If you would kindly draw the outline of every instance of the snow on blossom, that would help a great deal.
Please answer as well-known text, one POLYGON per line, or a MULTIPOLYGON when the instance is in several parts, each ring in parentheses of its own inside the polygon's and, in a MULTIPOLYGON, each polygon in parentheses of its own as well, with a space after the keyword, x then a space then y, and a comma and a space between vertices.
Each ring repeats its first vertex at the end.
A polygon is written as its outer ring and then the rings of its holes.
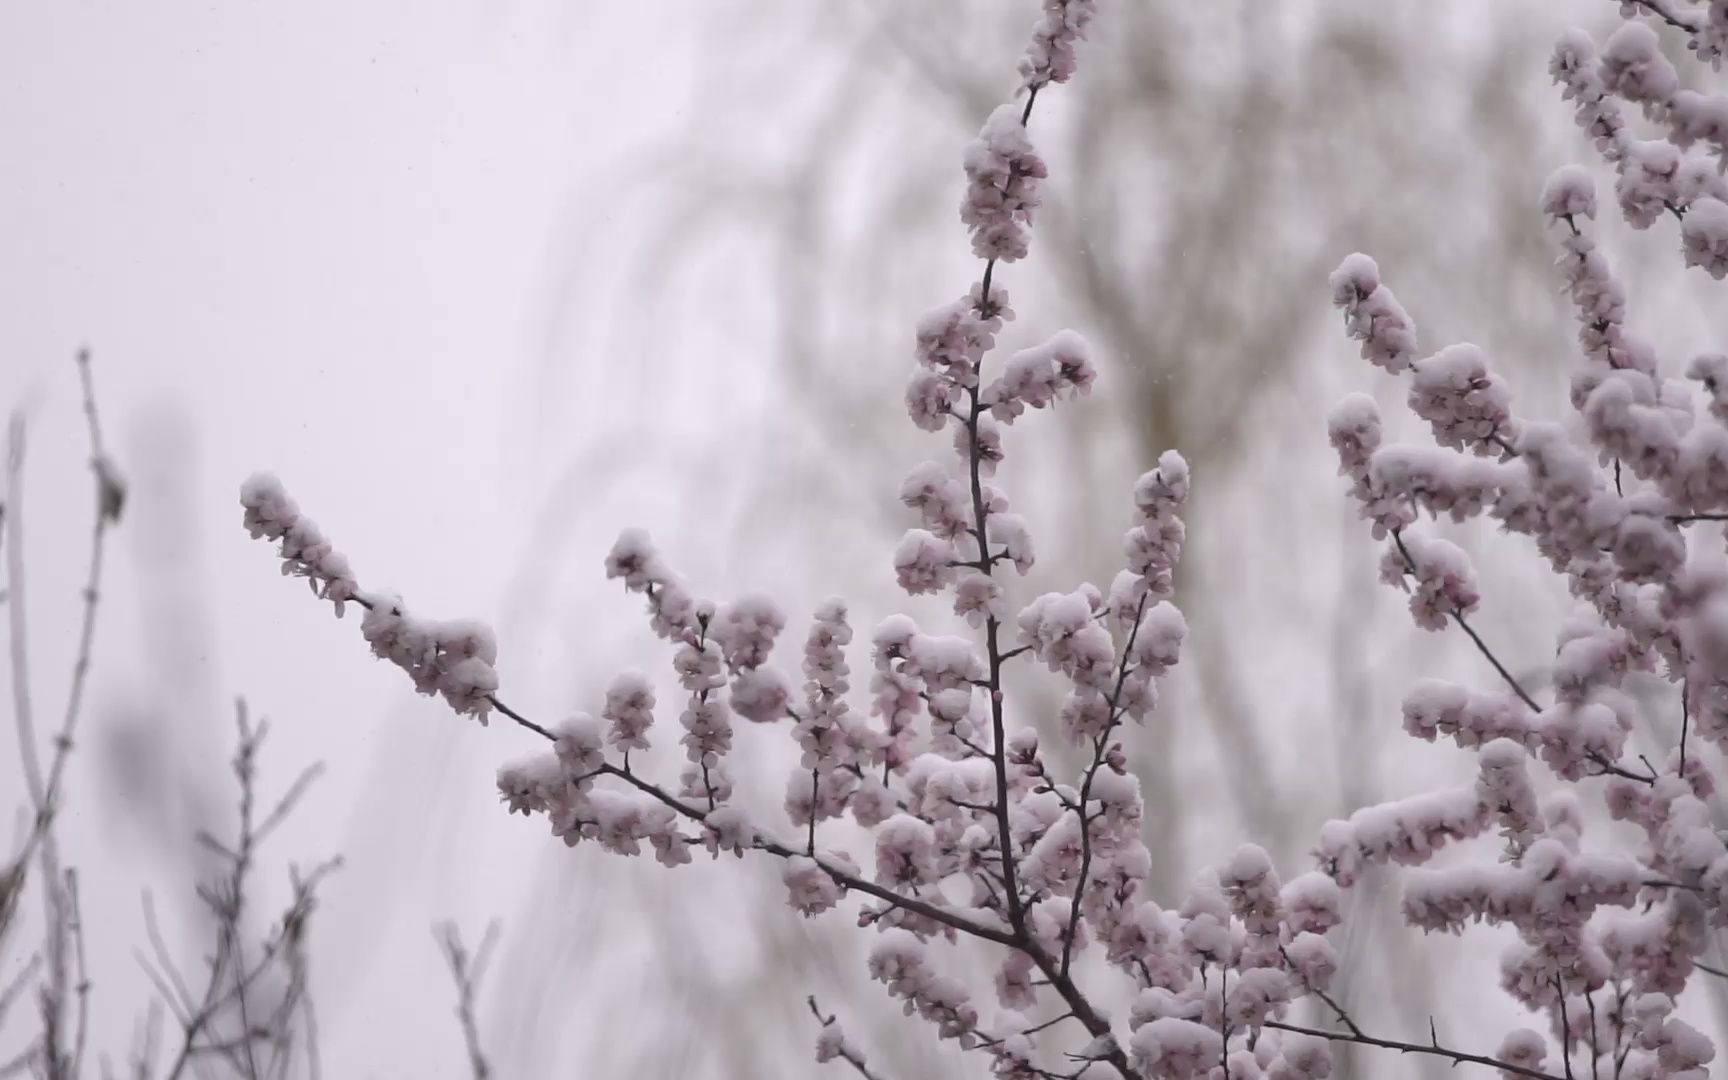
POLYGON ((844 1033, 838 1023, 831 1019, 821 1027, 818 1035, 814 1059, 819 1063, 825 1063, 839 1058, 852 1052, 847 1043, 844 1033))
POLYGON ((1434 355, 1413 362, 1409 406, 1416 415, 1428 421, 1440 445, 1460 449, 1468 448, 1479 454, 1500 454, 1512 423, 1509 392, 1503 380, 1489 369, 1486 357, 1477 346, 1465 343, 1447 346, 1434 355))
POLYGON ((1555 220, 1570 218, 1575 216, 1592 219, 1596 216, 1597 206, 1594 184, 1586 168, 1574 163, 1562 166, 1550 174, 1543 189, 1540 206, 1544 214, 1555 220))
POLYGON ((954 399, 956 388, 975 386, 982 357, 995 345, 995 337, 1005 321, 1014 318, 1006 291, 995 285, 986 301, 979 282, 961 299, 927 312, 918 322, 915 338, 915 352, 921 373, 937 379, 948 388, 948 402, 954 399))
POLYGON ((875 832, 877 879, 879 883, 901 889, 913 889, 933 882, 936 877, 936 838, 930 823, 900 812, 882 823, 875 832))
POLYGON ((696 631, 700 614, 699 605, 665 564, 647 533, 640 529, 628 528, 621 531, 605 560, 607 579, 622 578, 628 591, 642 593, 648 598, 651 626, 658 635, 669 641, 680 640, 696 631))
POLYGON ((1382 561, 1381 580, 1401 587, 1410 593, 1409 608, 1417 625, 1428 630, 1444 629, 1450 616, 1471 614, 1477 607, 1481 598, 1475 583, 1474 570, 1466 554, 1448 541, 1415 533, 1404 533, 1398 542, 1388 547, 1382 561))
POLYGON ((614 747, 626 751, 648 749, 647 731, 653 722, 654 693, 646 677, 641 672, 625 671, 614 677, 607 690, 602 716, 610 725, 605 740, 614 747))
POLYGON ((729 704, 734 712, 753 723, 770 723, 786 717, 792 696, 792 687, 784 674, 772 668, 760 667, 743 669, 733 679, 729 688, 729 704))
POLYGON ((573 778, 599 771, 604 764, 604 739, 600 725, 593 717, 585 713, 574 713, 555 728, 554 748, 559 759, 573 778))
POLYGON ((1533 722, 1528 708, 1514 696, 1498 691, 1477 691, 1437 679, 1421 679, 1407 693, 1403 703, 1404 729, 1409 735, 1429 741, 1444 735, 1466 749, 1502 739, 1523 743, 1531 741, 1533 722))
POLYGON ((375 655, 402 668, 420 694, 440 695, 455 712, 472 716, 486 725, 499 685, 496 640, 489 626, 474 619, 435 621, 412 615, 399 597, 389 592, 363 593, 348 563, 310 518, 304 515, 276 477, 257 472, 242 485, 243 524, 254 538, 278 541, 283 574, 304 577, 317 597, 330 601, 339 618, 350 601, 365 608, 360 631, 375 655))
POLYGON ((1362 357, 1392 373, 1406 370, 1415 358, 1416 341, 1414 325, 1391 291, 1381 283, 1379 269, 1375 261, 1364 254, 1354 253, 1343 261, 1330 277, 1334 304, 1344 313, 1347 334, 1362 343, 1362 357))
POLYGON ((961 481, 936 462, 924 462, 914 468, 901 485, 899 497, 904 505, 920 511, 926 528, 939 537, 951 540, 965 532, 969 526, 969 495, 961 481))
POLYGON ((1678 183, 1681 167, 1681 157, 1677 148, 1667 141, 1634 139, 1626 142, 1615 186, 1616 195, 1624 218, 1633 228, 1644 229, 1654 225, 1680 198, 1678 183))
POLYGON ((1305 987, 1318 990, 1326 990, 1338 969, 1338 959, 1331 944, 1324 935, 1312 932, 1303 932, 1296 935, 1283 950, 1291 969, 1305 987))
POLYGON ((1381 443, 1382 427, 1378 408, 1373 398, 1355 391, 1339 401, 1328 415, 1329 442, 1340 457, 1339 475, 1365 481, 1369 462, 1381 443))
POLYGON ((1233 913, 1251 934, 1276 934, 1281 921, 1279 879, 1265 850, 1249 843, 1240 847, 1218 872, 1220 882, 1231 902, 1233 913))
POLYGON ((931 371, 918 369, 910 378, 905 394, 905 403, 909 416, 920 429, 933 432, 942 430, 951 415, 958 393, 954 383, 931 371))
POLYGON ((934 972, 928 963, 924 945, 908 931, 890 928, 880 935, 870 952, 869 967, 872 978, 885 984, 890 994, 903 1000, 909 1013, 914 1011, 936 1025, 940 1036, 959 1040, 964 1047, 972 1045, 978 1017, 964 983, 957 979, 934 972))
POLYGON ((946 586, 954 577, 956 554, 952 543, 924 529, 912 529, 907 531, 895 552, 894 563, 900 587, 912 595, 938 591, 946 586))
POLYGON ((983 390, 980 400, 998 421, 1008 423, 1020 416, 1025 408, 1042 409, 1050 406, 1063 397, 1076 397, 1088 393, 1096 377, 1087 341, 1074 331, 1062 330, 1041 345, 1015 353, 1004 365, 1003 374, 983 390))
POLYGON ((1687 369, 1687 377, 1699 382, 1710 397, 1709 406, 1710 413, 1720 422, 1728 423, 1728 353, 1703 353, 1694 357, 1687 369))
POLYGON ((1017 106, 1005 103, 994 110, 964 155, 964 166, 968 184, 961 210, 962 221, 971 229, 974 254, 981 258, 1011 262, 1024 257, 1028 251, 1028 231, 1033 210, 1039 205, 1040 183, 1047 175, 1046 165, 1033 148, 1017 106))
POLYGON ((1177 1017, 1163 1017, 1142 1025, 1133 1032, 1130 1042, 1134 1063, 1145 1075, 1178 1080, 1199 1080, 1210 1075, 1213 1066, 1221 1056, 1223 1045, 1219 1030, 1193 1021, 1177 1017))
POLYGON ((808 917, 825 912, 835 906, 842 896, 842 889, 814 858, 795 854, 785 860, 782 869, 782 880, 788 892, 789 903, 802 914, 808 917))
POLYGON ((1341 886, 1350 886, 1366 865, 1391 861, 1408 865, 1421 864, 1447 843, 1476 836, 1488 825, 1489 816, 1474 787, 1427 792, 1393 802, 1358 809, 1348 820, 1332 820, 1322 826, 1315 854, 1323 870, 1341 886))
POLYGON ((1076 68, 1075 46, 1084 38, 1088 27, 1096 12, 1096 0, 1045 0, 1043 14, 1034 27, 1032 39, 1019 65, 1024 87, 1031 91, 1052 83, 1063 83, 1073 76, 1076 68))
POLYGON ((553 754, 539 753, 504 764, 497 772, 496 784, 501 800, 507 804, 509 813, 529 814, 546 811, 553 800, 563 797, 570 789, 571 783, 560 757, 553 754))
POLYGON ((1145 611, 1134 638, 1133 661, 1149 675, 1160 676, 1177 663, 1188 629, 1186 621, 1180 610, 1168 601, 1161 601, 1145 611))
POLYGON ((1289 928, 1295 933, 1324 934, 1342 921, 1343 901, 1338 882, 1325 873, 1315 870, 1291 878, 1280 891, 1280 905, 1289 928))
POLYGON ((715 641, 720 645, 725 662, 732 672, 754 669, 766 662, 778 634, 786 626, 786 617, 775 602, 766 596, 753 595, 740 598, 719 611, 710 631, 715 641))
POLYGON ((1521 744, 1509 739, 1497 739, 1483 747, 1479 756, 1480 770, 1476 789, 1483 803, 1493 813, 1501 828, 1501 835, 1513 850, 1520 851, 1539 835, 1543 822, 1526 767, 1527 755, 1521 744))
POLYGON ((1674 67, 1662 54, 1656 33, 1643 23, 1628 21, 1621 24, 1605 42, 1600 53, 1599 72, 1603 88, 1634 103, 1656 105, 1665 104, 1679 88, 1679 76, 1674 67))
POLYGON ((1683 252, 1686 266, 1702 268, 1714 278, 1720 280, 1728 276, 1728 203, 1712 196, 1692 201, 1681 227, 1683 252))
POLYGON ((729 709, 724 701, 717 697, 704 699, 700 696, 693 696, 679 717, 686 733, 679 741, 686 749, 687 758, 694 764, 714 764, 731 749, 733 735, 729 709))
MULTIPOLYGON (((1502 1041, 1495 1055, 1499 1060, 1523 1069, 1545 1071, 1548 1050, 1546 1042, 1540 1034, 1529 1029, 1516 1029, 1508 1034, 1502 1041)), ((1501 1075, 1508 1080, 1524 1075, 1502 1069, 1501 1075)))
POLYGON ((1020 514, 992 513, 986 521, 986 534, 993 554, 1007 559, 1021 576, 1029 573, 1036 559, 1029 525, 1020 514))

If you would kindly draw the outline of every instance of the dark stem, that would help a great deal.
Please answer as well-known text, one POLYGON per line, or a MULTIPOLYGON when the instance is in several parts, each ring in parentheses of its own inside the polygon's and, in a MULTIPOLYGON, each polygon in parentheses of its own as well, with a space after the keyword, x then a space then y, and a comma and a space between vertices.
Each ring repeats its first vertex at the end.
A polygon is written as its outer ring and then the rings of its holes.
MULTIPOLYGON (((1498 658, 1475 629, 1469 623, 1462 611, 1454 606, 1449 609, 1449 614, 1513 692, 1532 712, 1540 713, 1542 708, 1498 658)), ((1652 786, 1656 779, 1655 775, 1646 776, 1631 772, 1605 759, 1599 754, 1592 752, 1587 756, 1604 773, 1652 786)), ((1412 576, 1416 576, 1416 566, 1402 538, 1402 530, 1392 529, 1391 535, 1408 571, 1412 576)))
POLYGON ((1457 1064, 1476 1064, 1498 1069, 1517 1076, 1530 1077, 1536 1080, 1562 1080, 1564 1078, 1489 1057, 1451 1049, 1432 1041, 1426 1045, 1370 1036, 1360 1032, 1339 1032, 1301 1026, 1273 1020, 1266 1020, 1265 1027, 1321 1038, 1336 1042, 1345 1042, 1391 1050, 1446 1058, 1457 1064))

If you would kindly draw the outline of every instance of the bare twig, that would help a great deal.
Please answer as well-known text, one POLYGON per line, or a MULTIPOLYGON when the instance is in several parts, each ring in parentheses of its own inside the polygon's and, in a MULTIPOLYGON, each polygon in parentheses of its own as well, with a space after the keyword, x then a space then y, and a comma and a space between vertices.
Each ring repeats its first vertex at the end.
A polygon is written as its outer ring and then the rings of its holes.
POLYGON ((471 957, 462 942, 459 931, 454 922, 446 922, 433 929, 458 990, 458 1003, 455 1011, 462 1028, 470 1066, 474 1080, 489 1080, 492 1072, 480 1042, 474 1008, 490 957, 498 939, 499 925, 495 920, 488 925, 478 949, 471 957))
POLYGON ((308 1029, 306 1043, 309 1066, 316 1075, 315 1022, 309 1001, 304 936, 319 883, 341 863, 338 858, 319 864, 305 876, 290 866, 291 900, 272 933, 267 934, 250 957, 245 932, 249 880, 261 839, 294 808, 320 770, 316 765, 303 771, 261 823, 256 816, 257 757, 269 729, 267 721, 252 726, 243 701, 236 704, 238 747, 231 766, 238 783, 238 836, 231 845, 201 833, 198 842, 227 864, 224 874, 197 890, 216 921, 215 951, 207 958, 209 976, 201 996, 194 998, 163 943, 146 895, 146 923, 155 959, 138 958, 181 1026, 180 1044, 166 1076, 176 1080, 204 1056, 220 1056, 235 1073, 250 1080, 286 1076, 297 1044, 295 1017, 308 1029), (279 984, 267 1006, 258 1000, 256 992, 267 977, 279 984))
POLYGON ((145 1018, 135 1034, 133 1048, 130 1060, 132 1080, 150 1080, 159 1051, 162 1022, 162 1007, 160 1001, 152 1000, 149 1004, 145 1018))
MULTIPOLYGON (((1542 707, 1498 658, 1480 635, 1469 623, 1462 610, 1454 606, 1448 606, 1448 612, 1517 697, 1534 713, 1543 712, 1542 707)), ((1603 775, 1611 775, 1652 786, 1657 778, 1654 769, 1649 776, 1632 772, 1608 760, 1598 753, 1592 752, 1587 756, 1603 775)), ((1407 570, 1413 577, 1416 573, 1416 565, 1402 537, 1402 530, 1392 529, 1391 535, 1407 570)))
POLYGON ((1371 1036, 1359 1031, 1330 1031, 1270 1020, 1266 1020, 1265 1027, 1326 1039, 1335 1042, 1346 1042, 1416 1054, 1446 1058, 1457 1064, 1477 1064, 1499 1069, 1506 1073, 1543 1080, 1565 1080, 1562 1077, 1481 1055, 1450 1049, 1433 1040, 1428 1044, 1413 1043, 1371 1036))
POLYGON ((104 452, 88 353, 80 351, 78 361, 95 480, 96 510, 91 528, 89 565, 83 592, 83 612, 65 710, 45 777, 38 744, 31 696, 24 550, 21 512, 27 433, 22 413, 14 412, 9 429, 7 493, 11 511, 5 522, 13 701, 21 767, 34 818, 13 863, 0 871, 0 939, 9 926, 33 856, 39 856, 46 914, 47 983, 40 996, 43 1029, 39 1066, 51 1078, 80 1074, 88 1027, 87 1006, 88 983, 74 877, 63 876, 53 830, 91 666, 106 531, 119 518, 126 491, 117 469, 104 452), (77 1008, 72 1047, 64 1046, 68 1010, 77 1008), (75 986, 69 969, 75 961, 79 970, 75 986))
POLYGON ((20 762, 30 800, 39 820, 46 801, 44 784, 31 705, 26 618, 27 609, 22 516, 23 475, 27 444, 26 426, 21 412, 14 412, 8 425, 7 496, 10 510, 5 519, 7 533, 6 556, 9 620, 9 652, 11 665, 14 715, 20 749, 20 762))
POLYGON ((35 974, 41 963, 40 954, 32 954, 9 984, 0 989, 0 1022, 4 1019, 5 1015, 20 993, 29 985, 29 981, 35 974))
POLYGON ((65 872, 63 891, 68 920, 67 927, 72 941, 77 978, 73 988, 76 1004, 76 1022, 72 1054, 70 1075, 74 1078, 80 1077, 86 1048, 89 1023, 89 999, 90 983, 86 958, 82 913, 77 874, 73 868, 65 872))

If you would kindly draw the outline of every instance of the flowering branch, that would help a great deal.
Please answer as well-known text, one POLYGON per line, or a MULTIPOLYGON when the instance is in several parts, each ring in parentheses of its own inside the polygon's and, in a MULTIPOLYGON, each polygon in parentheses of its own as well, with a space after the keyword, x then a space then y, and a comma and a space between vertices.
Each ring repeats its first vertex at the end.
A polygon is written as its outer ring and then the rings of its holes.
POLYGON ((1556 1075, 1516 1064, 1507 1060, 1450 1049, 1440 1045, 1433 1036, 1427 1045, 1371 1036, 1351 1026, 1350 1030, 1342 1032, 1307 1027, 1280 1021, 1267 1021, 1266 1027, 1324 1039, 1334 1042, 1343 1042, 1396 1051, 1402 1054, 1419 1054, 1446 1058, 1455 1064, 1475 1064, 1495 1068, 1506 1074, 1535 1078, 1539 1080, 1564 1080, 1556 1075))
POLYGON ((838 1059, 846 1062, 863 1080, 880 1080, 877 1074, 868 1068, 865 1056, 848 1042, 834 1015, 824 1016, 812 994, 807 999, 808 1008, 821 1026, 816 1048, 816 1060, 820 1063, 838 1059))
MULTIPOLYGON (((1349 256, 1331 278, 1332 295, 1365 359, 1410 381, 1408 406, 1431 429, 1438 447, 1383 446, 1376 402, 1353 394, 1329 418, 1342 476, 1385 550, 1381 578, 1405 591, 1418 628, 1460 627, 1505 684, 1489 693, 1424 679, 1404 699, 1405 730, 1430 742, 1444 736, 1477 756, 1474 782, 1357 810, 1319 830, 1312 869, 1283 882, 1265 851, 1248 844, 1218 863, 1169 911, 1146 895, 1151 856, 1140 839, 1144 803, 1120 738, 1155 715, 1161 678, 1179 661, 1188 625, 1170 599, 1186 538, 1187 462, 1171 450, 1136 482, 1122 568, 1106 590, 1087 583, 1010 607, 1009 564, 1023 577, 1036 562, 1029 524, 995 483, 1013 423, 1091 391, 1098 374, 1085 339, 1066 330, 998 361, 992 354, 1011 310, 997 267, 1026 257, 1046 169, 1026 127, 1044 87, 1068 80, 1094 5, 1087 0, 1047 0, 1021 66, 1023 101, 994 109, 965 153, 961 216, 983 268, 977 285, 919 320, 904 405, 916 428, 949 439, 953 456, 918 464, 900 485, 899 500, 919 517, 892 552, 897 582, 908 595, 943 594, 974 637, 933 632, 898 614, 870 633, 869 713, 850 704, 852 624, 839 600, 818 606, 803 645, 800 688, 772 660, 788 616, 763 595, 717 604, 693 594, 642 532, 625 529, 606 559, 606 573, 645 600, 650 628, 671 648, 683 765, 676 784, 649 775, 658 688, 636 671, 614 678, 599 711, 539 724, 500 699, 495 637, 482 623, 425 619, 388 594, 363 591, 346 561, 271 476, 257 474, 241 490, 249 531, 280 544, 281 566, 341 612, 355 602, 371 649, 463 715, 504 715, 551 746, 498 772, 498 791, 511 812, 541 816, 557 839, 682 866, 699 847, 715 858, 761 851, 778 858, 790 907, 812 917, 854 900, 858 926, 876 931, 868 970, 906 1008, 1010 1078, 1076 1077, 1100 1062, 1124 1078, 1321 1080, 1331 1074, 1330 1043, 1349 1042, 1558 1080, 1588 1046, 1594 1074, 1610 1041, 1618 1075, 1696 1078, 1715 1050, 1673 1013, 1711 926, 1728 923, 1728 849, 1710 828, 1714 777, 1687 742, 1695 735, 1728 750, 1728 568, 1689 558, 1684 525, 1728 512, 1728 355, 1700 355, 1688 370, 1709 400, 1659 376, 1654 352, 1625 326, 1623 291, 1581 221, 1595 215, 1594 191, 1582 169, 1561 170, 1542 194, 1543 214, 1563 229, 1561 265, 1585 362, 1570 390, 1584 433, 1520 416, 1483 350, 1465 343, 1420 355, 1414 325, 1366 255, 1349 256), (1405 865, 1403 915, 1413 928, 1454 934, 1479 921, 1516 930, 1501 980, 1516 1002, 1548 1019, 1560 1071, 1542 1034, 1514 1030, 1491 1057, 1428 1044, 1370 1037, 1327 994, 1339 963, 1329 936, 1345 919, 1344 895, 1372 865, 1405 865), (1552 704, 1539 703, 1496 656, 1472 621, 1482 600, 1467 552, 1416 527, 1423 514, 1459 522, 1486 515, 1527 538, 1581 606, 1556 643, 1552 704), (799 759, 786 773, 782 808, 798 842, 778 840, 739 804, 728 765, 736 720, 788 728, 799 759), (1024 654, 1063 685, 1056 726, 1082 757, 1071 783, 1051 772, 1034 728, 1011 729, 1002 668, 1024 654), (1660 672, 1682 685, 1680 753, 1640 774, 1622 765, 1642 712, 1621 684, 1633 672, 1660 672), (966 936, 994 946, 996 1016, 984 1017, 972 986, 943 970, 939 946, 966 936), (1632 854, 1586 851, 1580 802, 1568 784, 1644 834, 1632 854), (1126 975, 1136 991, 1121 1028, 1090 979, 1095 966, 1126 975), (820 826, 848 815, 870 840, 873 874, 856 858, 820 826), (1499 859, 1424 868, 1439 850, 1492 837, 1499 859), (1294 1026, 1286 1018, 1304 996, 1330 1004, 1344 1031, 1294 1026), (1060 1049, 1077 1070, 1059 1075, 1042 1066, 1065 1019, 1077 1020, 1089 1041, 1060 1049), (1539 799, 1533 762, 1561 781, 1559 795, 1539 799)), ((1597 56, 1589 39, 1563 38, 1550 68, 1616 173, 1619 208, 1637 228, 1677 217, 1686 265, 1728 275, 1728 187, 1687 150, 1725 151, 1715 103, 1681 91, 1645 28, 1628 23, 1597 56), (1622 99, 1665 134, 1659 146, 1632 138, 1622 99)), ((813 1002, 820 1060, 865 1064, 813 1002)), ((1705 54, 1721 3, 1692 26, 1705 54)))

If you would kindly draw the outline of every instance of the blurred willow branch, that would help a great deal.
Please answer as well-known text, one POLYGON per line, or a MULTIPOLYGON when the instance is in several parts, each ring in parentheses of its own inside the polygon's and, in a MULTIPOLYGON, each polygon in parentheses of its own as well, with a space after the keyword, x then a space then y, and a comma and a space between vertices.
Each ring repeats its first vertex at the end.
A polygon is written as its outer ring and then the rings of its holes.
POLYGON ((236 704, 238 747, 231 766, 239 788, 237 838, 231 845, 201 831, 196 840, 225 864, 226 872, 198 888, 198 894, 213 916, 217 936, 206 962, 209 974, 204 990, 195 998, 166 946, 147 893, 144 908, 152 954, 137 957, 181 1029, 180 1044, 165 1079, 176 1080, 207 1057, 221 1059, 235 1076, 250 1080, 287 1077, 297 1047, 303 1043, 310 1073, 317 1076, 316 1022, 309 993, 306 932, 320 883, 342 864, 339 856, 320 862, 305 874, 290 866, 291 901, 251 956, 245 929, 249 883, 257 848, 288 816, 323 769, 321 763, 307 767, 261 820, 256 813, 257 756, 269 729, 267 720, 252 726, 243 700, 236 704))
MULTIPOLYGON (((33 710, 28 642, 23 503, 27 429, 22 410, 12 413, 9 429, 5 531, 9 648, 19 759, 33 815, 20 848, 0 876, 0 949, 4 948, 34 858, 39 862, 45 909, 46 981, 37 991, 42 1033, 14 1062, 55 1080, 80 1075, 88 1031, 89 991, 76 874, 62 869, 54 830, 91 666, 107 531, 120 520, 127 490, 118 470, 105 452, 88 350, 77 354, 95 497, 79 635, 63 719, 53 741, 53 755, 44 779, 33 710), (68 1033, 68 1013, 75 1011, 68 1033)), ((35 971, 34 958, 25 971, 35 971)))
POLYGON ((455 1012, 463 1033, 469 1062, 474 1080, 488 1080, 493 1073, 481 1045, 474 1008, 485 973, 498 939, 499 923, 495 920, 488 924, 478 948, 470 955, 462 940, 459 929, 454 922, 445 922, 434 928, 434 934, 458 991, 458 1002, 455 1012))

